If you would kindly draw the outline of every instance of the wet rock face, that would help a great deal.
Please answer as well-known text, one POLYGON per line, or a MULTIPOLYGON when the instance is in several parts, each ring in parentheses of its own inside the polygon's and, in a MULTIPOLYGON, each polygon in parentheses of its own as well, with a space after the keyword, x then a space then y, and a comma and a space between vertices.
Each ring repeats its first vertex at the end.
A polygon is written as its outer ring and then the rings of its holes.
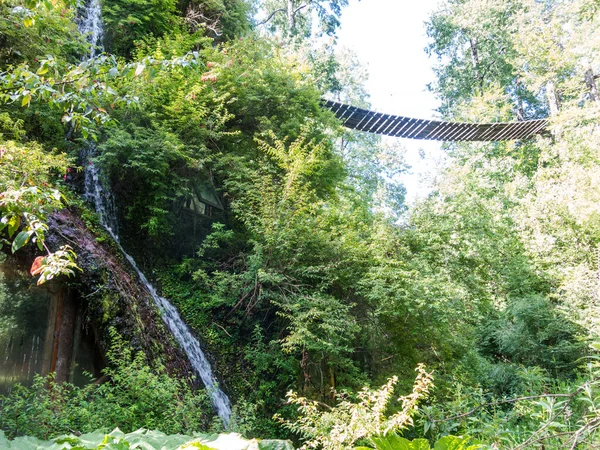
POLYGON ((101 349, 105 351, 110 348, 111 340, 109 330, 112 326, 137 351, 141 350, 146 354, 149 361, 159 361, 164 364, 170 374, 188 379, 190 383, 197 384, 192 379, 193 371, 187 359, 174 342, 171 335, 165 327, 147 289, 137 278, 110 239, 103 239, 91 232, 77 214, 67 209, 63 209, 52 214, 47 222, 50 228, 47 237, 47 242, 50 248, 56 248, 66 244, 70 245, 78 256, 77 263, 83 271, 74 279, 68 280, 69 285, 78 291, 80 297, 86 304, 86 319, 94 329, 101 349))

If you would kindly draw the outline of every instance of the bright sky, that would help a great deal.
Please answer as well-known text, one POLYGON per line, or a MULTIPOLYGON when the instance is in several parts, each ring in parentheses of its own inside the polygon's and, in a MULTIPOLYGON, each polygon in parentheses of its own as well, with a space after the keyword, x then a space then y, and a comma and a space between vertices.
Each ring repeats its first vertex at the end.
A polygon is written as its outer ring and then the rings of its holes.
MULTIPOLYGON (((367 86, 373 110, 380 112, 418 118, 429 119, 434 117, 437 102, 433 95, 427 91, 426 85, 435 79, 431 70, 434 60, 427 57, 424 49, 427 44, 424 22, 428 19, 430 12, 434 11, 441 0, 420 0, 416 1, 394 0, 350 0, 350 5, 343 10, 341 21, 342 26, 338 33, 339 45, 352 49, 369 72, 367 86)), ((404 175, 402 180, 407 188, 409 202, 420 196, 426 195, 429 190, 424 178, 428 173, 435 172, 437 161, 441 156, 440 145, 436 142, 400 139, 406 150, 406 160, 412 167, 411 174, 404 175), (419 157, 420 148, 425 152, 425 160, 419 157)))

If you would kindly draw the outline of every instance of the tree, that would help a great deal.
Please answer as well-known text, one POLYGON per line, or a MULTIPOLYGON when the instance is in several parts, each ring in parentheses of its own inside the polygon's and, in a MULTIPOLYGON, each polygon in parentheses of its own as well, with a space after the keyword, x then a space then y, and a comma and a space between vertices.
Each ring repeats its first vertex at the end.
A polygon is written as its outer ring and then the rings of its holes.
POLYGON ((348 5, 348 0, 265 0, 261 7, 266 17, 259 25, 267 24, 271 29, 279 32, 283 35, 289 38, 296 36, 309 37, 312 33, 312 15, 318 17, 321 32, 330 35, 334 34, 340 24, 339 19, 343 7, 348 5))
POLYGON ((512 100, 512 117, 522 120, 543 116, 544 112, 534 94, 524 86, 522 69, 514 64, 515 48, 515 41, 511 26, 516 16, 523 7, 520 0, 493 2, 482 0, 457 1, 448 0, 432 16, 428 24, 428 36, 432 39, 427 49, 428 55, 435 55, 440 63, 436 68, 437 81, 429 87, 439 95, 442 101, 441 112, 448 117, 456 117, 456 108, 460 103, 473 97, 482 95, 491 87, 500 86, 503 92, 512 100))

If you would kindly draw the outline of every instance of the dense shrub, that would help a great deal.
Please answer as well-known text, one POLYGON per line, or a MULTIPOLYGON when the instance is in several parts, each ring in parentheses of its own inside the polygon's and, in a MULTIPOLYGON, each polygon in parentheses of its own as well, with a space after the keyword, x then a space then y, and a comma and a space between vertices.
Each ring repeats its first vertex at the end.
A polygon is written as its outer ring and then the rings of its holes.
POLYGON ((585 353, 585 345, 579 338, 583 333, 583 329, 571 321, 562 313, 556 309, 548 299, 540 296, 533 295, 529 297, 513 300, 506 309, 497 313, 499 317, 485 322, 480 329, 480 346, 482 353, 496 360, 509 361, 527 366, 537 366, 547 370, 556 376, 572 375, 578 361, 585 353))
POLYGON ((10 437, 27 435, 45 439, 72 432, 84 433, 98 430, 107 432, 116 427, 127 433, 142 427, 160 430, 167 433, 188 433, 208 429, 213 415, 211 403, 204 391, 193 392, 184 381, 169 377, 160 366, 151 368, 141 353, 134 355, 120 343, 116 345, 108 355, 112 367, 103 371, 109 381, 101 384, 90 384, 84 387, 78 387, 68 383, 60 384, 54 382, 52 375, 36 378, 32 387, 16 386, 9 395, 0 397, 0 428, 10 437))

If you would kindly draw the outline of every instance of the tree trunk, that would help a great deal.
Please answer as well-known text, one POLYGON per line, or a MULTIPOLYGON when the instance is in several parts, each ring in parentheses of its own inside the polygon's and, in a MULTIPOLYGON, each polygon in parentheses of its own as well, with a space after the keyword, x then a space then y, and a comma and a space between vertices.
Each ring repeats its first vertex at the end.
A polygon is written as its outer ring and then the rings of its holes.
POLYGON ((591 68, 586 72, 585 79, 586 83, 590 91, 591 96, 593 100, 597 102, 600 101, 600 97, 593 72, 591 68))
POLYGON ((471 50, 472 61, 474 69, 475 79, 478 83, 481 88, 483 87, 483 80, 479 71, 480 61, 479 62, 478 48, 477 39, 469 38, 471 50))
POLYGON ((303 391, 305 394, 308 390, 308 389, 310 382, 310 376, 308 364, 308 353, 305 348, 302 351, 302 357, 300 362, 300 366, 303 373, 303 391))
POLYGON ((559 112, 560 103, 558 95, 556 91, 554 81, 550 80, 546 86, 546 93, 547 99, 549 106, 550 112, 550 116, 556 116, 559 112))
POLYGON ((292 36, 294 34, 296 25, 295 23, 294 0, 287 0, 287 16, 288 32, 288 36, 292 36))
POLYGON ((330 389, 329 400, 333 403, 335 399, 336 385, 336 380, 335 373, 333 368, 330 364, 329 367, 329 379, 330 389))
POLYGON ((516 85, 517 105, 516 114, 517 112, 517 117, 519 121, 524 121, 525 119, 525 114, 523 102, 523 99, 521 95, 522 89, 522 84, 520 78, 517 78, 516 85))

